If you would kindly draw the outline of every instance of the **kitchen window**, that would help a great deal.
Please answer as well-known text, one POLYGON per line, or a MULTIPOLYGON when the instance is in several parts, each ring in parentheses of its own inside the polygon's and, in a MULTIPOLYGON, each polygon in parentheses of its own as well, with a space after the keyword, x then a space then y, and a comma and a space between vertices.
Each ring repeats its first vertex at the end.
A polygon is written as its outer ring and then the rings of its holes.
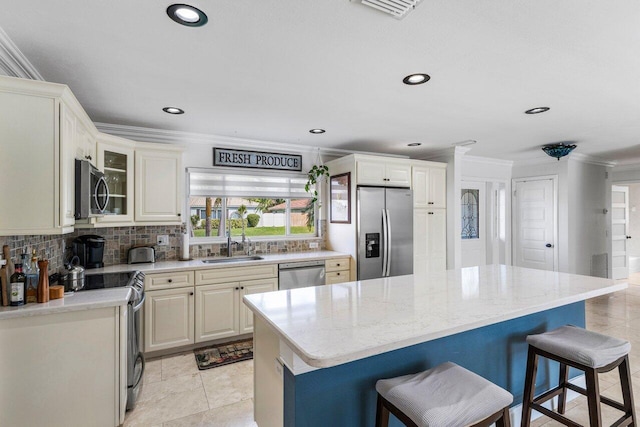
POLYGON ((317 209, 311 202, 310 194, 305 191, 306 176, 298 174, 275 174, 264 172, 260 174, 244 174, 230 173, 226 170, 205 170, 192 168, 188 170, 189 186, 189 210, 192 241, 216 242, 225 240, 230 225, 232 237, 239 237, 244 233, 246 237, 260 239, 302 237, 317 237, 316 221, 317 209))

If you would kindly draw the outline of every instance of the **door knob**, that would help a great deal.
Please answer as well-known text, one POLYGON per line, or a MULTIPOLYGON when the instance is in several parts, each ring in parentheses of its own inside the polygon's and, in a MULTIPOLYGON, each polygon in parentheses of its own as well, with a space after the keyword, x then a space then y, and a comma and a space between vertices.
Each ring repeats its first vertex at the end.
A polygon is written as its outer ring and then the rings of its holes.
POLYGON ((626 236, 626 239, 631 239, 631 236, 626 236))
POLYGON ((554 246, 552 244, 548 243, 545 245, 547 248, 551 248, 554 246))

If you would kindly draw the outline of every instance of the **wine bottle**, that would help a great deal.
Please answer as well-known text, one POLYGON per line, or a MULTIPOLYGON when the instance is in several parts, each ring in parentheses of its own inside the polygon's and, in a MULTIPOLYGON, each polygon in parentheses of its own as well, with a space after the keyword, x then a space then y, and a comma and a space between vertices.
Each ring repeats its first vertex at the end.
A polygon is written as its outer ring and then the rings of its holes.
POLYGON ((19 306, 25 304, 26 294, 26 277, 23 272, 21 263, 15 263, 15 272, 11 275, 10 282, 10 306, 19 306))

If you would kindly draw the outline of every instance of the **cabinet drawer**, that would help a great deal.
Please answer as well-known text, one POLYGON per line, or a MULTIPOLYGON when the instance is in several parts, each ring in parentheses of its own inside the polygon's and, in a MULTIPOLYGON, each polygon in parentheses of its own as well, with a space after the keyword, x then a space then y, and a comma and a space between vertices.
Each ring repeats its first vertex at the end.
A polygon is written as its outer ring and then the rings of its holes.
POLYGON ((328 285, 346 282, 350 281, 350 276, 349 271, 335 271, 333 272, 327 272, 325 276, 325 284, 328 285))
POLYGON ((146 274, 145 279, 145 291, 146 291, 185 287, 194 285, 194 271, 183 271, 179 272, 175 272, 154 274, 146 274))
POLYGON ((265 278, 278 277, 278 271, 277 264, 270 264, 266 265, 260 265, 239 267, 227 268, 221 268, 205 270, 197 270, 195 280, 196 285, 213 284, 217 283, 234 282, 265 278))
POLYGON ((340 258, 338 259, 329 259, 325 261, 325 270, 328 272, 344 270, 350 270, 350 265, 349 258, 340 258))

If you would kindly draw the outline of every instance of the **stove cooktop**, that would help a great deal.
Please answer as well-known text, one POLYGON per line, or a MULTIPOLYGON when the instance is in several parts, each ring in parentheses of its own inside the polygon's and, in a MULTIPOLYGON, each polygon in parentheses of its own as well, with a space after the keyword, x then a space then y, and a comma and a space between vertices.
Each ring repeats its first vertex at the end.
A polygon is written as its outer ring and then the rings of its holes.
POLYGON ((124 287, 128 285, 131 278, 137 272, 133 271, 128 272, 109 273, 85 275, 85 287, 80 291, 90 290, 111 288, 124 287))

